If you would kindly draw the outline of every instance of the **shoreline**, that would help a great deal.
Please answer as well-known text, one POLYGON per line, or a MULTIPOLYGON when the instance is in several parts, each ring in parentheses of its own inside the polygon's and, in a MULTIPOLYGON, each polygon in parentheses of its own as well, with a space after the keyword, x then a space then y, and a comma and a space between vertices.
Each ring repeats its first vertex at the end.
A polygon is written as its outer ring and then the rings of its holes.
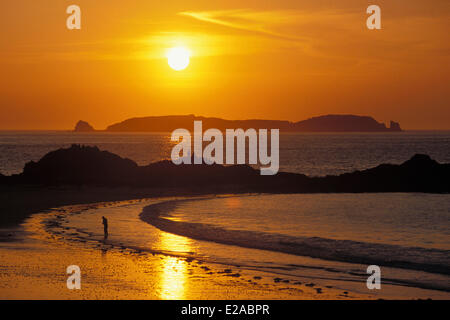
POLYGON ((104 208, 135 204, 146 200, 142 199, 133 201, 121 201, 60 207, 45 213, 38 213, 31 216, 23 225, 26 237, 18 241, 0 243, 0 258, 3 270, 0 292, 0 299, 173 299, 177 300, 192 299, 243 299, 247 300, 260 299, 278 300, 297 299, 369 299, 369 296, 353 293, 331 288, 321 288, 314 285, 288 283, 281 281, 273 281, 271 277, 262 275, 255 276, 253 271, 205 262, 194 257, 170 255, 164 252, 148 252, 107 241, 79 239, 73 235, 75 231, 60 228, 55 221, 63 222, 68 216, 104 208), (72 264, 78 264, 85 275, 81 290, 69 290, 65 288, 65 267, 72 264), (71 241, 63 237, 72 237, 71 241), (40 258, 44 253, 46 258, 40 258))
MULTIPOLYGON (((59 207, 43 213, 34 214, 22 225, 26 236, 19 241, 0 242, 0 259, 3 264, 3 276, 0 288, 0 297, 4 299, 187 299, 216 299, 220 300, 235 299, 251 300, 256 299, 302 299, 377 299, 382 298, 411 299, 411 295, 404 293, 402 287, 385 285, 383 295, 373 295, 341 288, 343 284, 336 281, 324 285, 319 278, 305 276, 304 280, 299 282, 286 275, 263 272, 245 266, 211 262, 190 252, 173 253, 162 250, 152 250, 120 242, 120 233, 125 231, 124 239, 128 239, 127 234, 147 235, 154 232, 153 226, 141 221, 136 210, 151 203, 156 203, 171 199, 182 199, 187 197, 170 197, 107 202, 59 207), (72 291, 65 288, 65 268, 71 264, 79 264, 86 276, 81 291, 72 291), (99 225, 100 218, 105 212, 114 223, 110 226, 123 229, 111 230, 112 238, 103 242, 99 225), (94 221, 94 232, 86 228, 73 223, 75 218, 91 227, 90 221, 94 221), (30 284, 37 283, 41 290, 27 288, 30 284), (122 210, 137 205, 135 210, 128 213, 122 210), (122 221, 123 226, 116 222, 122 221)), ((147 240, 163 238, 173 245, 190 239, 154 229, 158 232, 147 240)), ((434 291, 408 288, 408 292, 417 292, 417 298, 437 297, 434 291)))
MULTIPOLYGON (((173 220, 170 213, 179 203, 201 200, 207 200, 209 198, 185 199, 164 201, 144 207, 139 218, 163 231, 198 240, 214 242, 221 244, 278 252, 317 259, 355 264, 370 265, 377 265, 385 267, 431 273, 450 277, 448 267, 437 264, 433 264, 433 260, 430 256, 427 261, 418 262, 407 259, 413 249, 418 256, 420 250, 432 250, 423 248, 398 246, 391 244, 385 244, 365 242, 350 240, 339 240, 317 237, 305 237, 301 239, 285 235, 279 235, 276 243, 267 239, 264 232, 232 230, 225 229, 199 222, 189 222, 173 220), (373 253, 374 247, 379 251, 386 250, 395 250, 394 259, 389 260, 376 257, 373 253), (404 255, 402 251, 409 248, 408 254, 404 255), (333 252, 328 252, 329 248, 333 248, 333 252), (221 234, 219 239, 215 234, 221 234), (360 254, 365 251, 370 254, 360 254), (205 228, 209 230, 207 233, 205 228)), ((450 292, 449 289, 422 286, 422 288, 450 292)), ((447 253, 447 250, 432 249, 436 252, 447 253)))
POLYGON ((245 193, 245 189, 237 187, 230 189, 228 185, 224 187, 214 186, 206 190, 202 188, 188 190, 179 188, 167 187, 158 188, 154 187, 148 188, 126 187, 106 187, 84 186, 79 187, 73 186, 37 186, 33 185, 21 186, 8 186, 0 185, 0 241, 8 237, 8 233, 10 229, 18 228, 22 222, 33 214, 46 211, 56 207, 115 201, 122 201, 146 198, 153 198, 178 195, 191 196, 213 194, 229 194, 230 190, 237 194, 245 193))

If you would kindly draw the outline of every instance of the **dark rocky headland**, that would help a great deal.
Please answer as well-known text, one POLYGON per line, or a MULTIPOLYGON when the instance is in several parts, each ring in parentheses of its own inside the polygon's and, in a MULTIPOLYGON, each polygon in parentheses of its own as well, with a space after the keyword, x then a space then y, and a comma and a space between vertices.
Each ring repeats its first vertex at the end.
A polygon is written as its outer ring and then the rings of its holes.
POLYGON ((101 151, 96 147, 73 145, 71 147, 50 152, 37 162, 30 162, 26 164, 22 173, 10 176, 0 176, 0 185, 86 186, 152 188, 170 187, 181 190, 195 188, 207 191, 215 187, 231 192, 235 190, 242 192, 286 192, 290 193, 345 192, 422 192, 445 193, 450 191, 450 164, 440 164, 426 155, 416 154, 409 160, 401 164, 384 164, 365 170, 342 174, 337 176, 311 177, 302 174, 281 172, 273 176, 261 176, 259 170, 246 165, 225 166, 221 165, 175 165, 169 160, 162 161, 139 167, 133 160, 123 158, 107 151, 101 151))

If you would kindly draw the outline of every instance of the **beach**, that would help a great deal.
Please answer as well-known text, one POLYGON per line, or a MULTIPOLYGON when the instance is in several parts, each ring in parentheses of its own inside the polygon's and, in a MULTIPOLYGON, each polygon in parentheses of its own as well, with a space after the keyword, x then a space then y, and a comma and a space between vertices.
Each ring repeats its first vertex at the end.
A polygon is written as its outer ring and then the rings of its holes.
MULTIPOLYGON (((7 241, 0 242, 1 279, 0 284, 0 299, 173 299, 177 300, 192 299, 330 299, 429 298, 436 299, 448 298, 447 292, 386 284, 379 293, 372 293, 364 288, 366 283, 321 279, 320 273, 305 273, 303 277, 277 273, 246 265, 237 265, 231 261, 218 261, 205 254, 201 247, 212 245, 220 251, 223 245, 202 242, 163 231, 141 220, 139 215, 145 207, 159 203, 188 199, 181 197, 163 197, 66 206, 33 215, 17 228, 9 230, 12 234, 7 241), (77 264, 81 270, 81 290, 69 290, 66 285, 66 267, 77 264), (101 216, 107 216, 110 225, 109 238, 104 240, 101 222, 101 216)), ((226 247, 232 252, 239 254, 240 247, 226 247)), ((235 198, 231 195, 223 197, 235 198)), ((309 261, 305 256, 305 264, 309 261)))
POLYGON ((103 242, 100 235, 98 241, 84 240, 81 233, 55 227, 55 221, 63 223, 65 215, 80 214, 84 211, 98 208, 113 207, 134 204, 135 201, 116 202, 63 207, 43 214, 36 214, 26 221, 21 228, 14 231, 22 238, 0 243, 1 269, 0 299, 299 299, 333 298, 339 295, 338 291, 318 294, 314 288, 295 286, 286 286, 279 288, 271 283, 270 279, 259 281, 253 280, 251 271, 235 270, 242 275, 238 277, 230 273, 224 266, 206 266, 201 261, 192 259, 184 253, 177 254, 145 252, 137 248, 129 248, 108 241, 103 242), (74 264, 80 266, 82 274, 82 290, 69 290, 66 286, 66 267, 74 264))

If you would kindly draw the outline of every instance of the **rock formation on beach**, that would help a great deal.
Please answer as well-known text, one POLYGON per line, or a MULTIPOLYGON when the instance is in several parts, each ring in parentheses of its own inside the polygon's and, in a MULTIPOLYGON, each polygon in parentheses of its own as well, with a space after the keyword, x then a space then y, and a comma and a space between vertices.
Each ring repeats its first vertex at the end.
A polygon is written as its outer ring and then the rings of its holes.
POLYGON ((389 129, 385 124, 378 122, 371 117, 366 116, 346 115, 328 115, 316 117, 297 122, 293 122, 276 120, 226 120, 218 118, 205 117, 190 115, 182 115, 178 116, 159 116, 128 119, 122 122, 111 125, 107 127, 106 131, 121 132, 171 132, 176 129, 183 128, 193 131, 193 125, 194 121, 202 121, 204 131, 211 128, 216 128, 220 130, 241 128, 246 130, 250 128, 259 129, 279 129, 283 132, 395 132, 402 131, 398 123, 391 121, 389 129))
POLYGON ((79 121, 78 121, 74 129, 75 132, 94 132, 95 130, 89 123, 81 120, 79 121))
POLYGON ((389 164, 382 164, 374 168, 334 176, 318 177, 309 177, 302 174, 281 172, 273 176, 261 176, 258 170, 246 165, 225 166, 221 165, 176 165, 168 160, 152 163, 146 166, 139 166, 132 160, 122 158, 112 153, 100 150, 96 147, 74 145, 69 148, 52 151, 37 162, 28 162, 21 174, 3 177, 3 184, 50 185, 83 185, 115 187, 167 187, 183 190, 193 189, 206 190, 217 187, 230 192, 316 193, 321 192, 420 192, 446 193, 450 191, 450 164, 440 164, 426 155, 415 155, 409 160, 399 165, 389 164))
POLYGON ((116 184, 122 184, 128 180, 137 168, 137 164, 131 160, 122 158, 112 153, 105 151, 101 151, 96 147, 73 145, 69 148, 65 149, 59 149, 48 153, 37 162, 28 162, 25 166, 23 172, 20 176, 27 181, 39 182, 45 184, 84 184, 88 185, 93 184, 111 185, 116 184))

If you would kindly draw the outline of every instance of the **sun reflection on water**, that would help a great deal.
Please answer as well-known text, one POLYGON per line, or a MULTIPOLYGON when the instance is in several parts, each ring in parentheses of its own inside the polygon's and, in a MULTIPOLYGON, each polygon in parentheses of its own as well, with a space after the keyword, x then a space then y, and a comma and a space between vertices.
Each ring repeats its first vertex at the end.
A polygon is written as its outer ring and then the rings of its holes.
MULTIPOLYGON (((163 266, 160 275, 160 283, 161 285, 160 298, 170 300, 180 300, 185 299, 185 295, 187 291, 188 283, 187 281, 188 273, 187 269, 188 265, 186 261, 175 257, 168 256, 163 258, 163 266)), ((160 238, 160 245, 162 250, 173 252, 191 252, 190 239, 164 232, 162 232, 160 238)))

